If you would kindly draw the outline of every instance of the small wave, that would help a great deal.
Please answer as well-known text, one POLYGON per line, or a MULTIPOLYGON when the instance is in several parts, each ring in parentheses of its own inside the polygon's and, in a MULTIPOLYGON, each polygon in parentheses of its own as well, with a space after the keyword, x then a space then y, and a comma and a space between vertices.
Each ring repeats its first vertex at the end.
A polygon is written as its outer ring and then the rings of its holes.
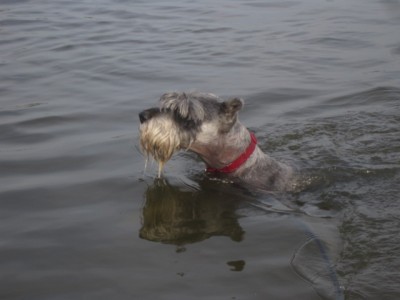
MULTIPOLYGON (((338 97, 330 99, 325 103, 333 107, 348 106, 346 107, 362 106, 366 106, 370 105, 374 106, 379 105, 392 103, 394 101, 400 101, 400 89, 396 87, 377 87, 372 89, 338 97)), ((383 110, 386 107, 382 107, 383 110)))

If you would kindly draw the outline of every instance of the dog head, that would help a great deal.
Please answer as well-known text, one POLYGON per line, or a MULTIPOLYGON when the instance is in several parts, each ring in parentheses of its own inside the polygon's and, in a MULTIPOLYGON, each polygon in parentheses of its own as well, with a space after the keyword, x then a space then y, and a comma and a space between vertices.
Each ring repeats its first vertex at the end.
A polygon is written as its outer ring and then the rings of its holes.
POLYGON ((243 106, 243 100, 236 98, 224 101, 212 94, 172 92, 161 95, 159 107, 149 109, 142 111, 139 115, 140 123, 140 142, 142 150, 147 156, 151 156, 160 164, 159 173, 160 173, 164 165, 177 150, 184 149, 190 150, 200 155, 200 156, 206 163, 213 159, 213 156, 226 144, 230 143, 229 139, 233 140, 236 139, 238 133, 234 126, 238 124, 237 117, 238 112, 243 106))

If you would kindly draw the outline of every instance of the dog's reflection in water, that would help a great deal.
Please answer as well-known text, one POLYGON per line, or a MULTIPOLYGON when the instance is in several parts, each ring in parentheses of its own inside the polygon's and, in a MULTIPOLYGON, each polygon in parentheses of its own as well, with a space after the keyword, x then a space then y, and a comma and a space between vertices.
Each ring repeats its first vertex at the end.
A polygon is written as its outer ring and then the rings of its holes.
POLYGON ((229 237, 234 241, 241 241, 244 235, 244 231, 240 226, 235 211, 238 201, 221 193, 216 192, 207 192, 204 190, 186 190, 179 187, 173 186, 164 180, 159 180, 154 184, 149 186, 145 194, 146 201, 143 208, 142 219, 142 226, 140 230, 140 237, 147 240, 181 246, 191 243, 199 242, 213 236, 225 236, 229 237))

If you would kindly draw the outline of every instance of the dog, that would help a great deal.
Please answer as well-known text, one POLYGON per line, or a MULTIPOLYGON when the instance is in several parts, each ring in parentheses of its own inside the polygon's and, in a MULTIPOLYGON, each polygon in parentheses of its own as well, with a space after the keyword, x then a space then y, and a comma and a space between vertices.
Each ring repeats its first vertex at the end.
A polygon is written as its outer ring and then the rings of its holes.
POLYGON ((222 174, 233 181, 237 181, 271 191, 282 191, 290 189, 290 183, 294 173, 293 168, 272 158, 261 150, 257 144, 257 140, 254 134, 247 129, 238 119, 238 112, 244 107, 244 101, 239 98, 232 98, 225 101, 213 94, 192 92, 188 93, 182 92, 171 92, 161 95, 159 107, 147 109, 139 113, 140 125, 140 141, 141 149, 147 157, 152 156, 159 164, 158 176, 160 177, 164 166, 174 153, 180 150, 187 150, 195 153, 206 163, 208 173, 222 174))

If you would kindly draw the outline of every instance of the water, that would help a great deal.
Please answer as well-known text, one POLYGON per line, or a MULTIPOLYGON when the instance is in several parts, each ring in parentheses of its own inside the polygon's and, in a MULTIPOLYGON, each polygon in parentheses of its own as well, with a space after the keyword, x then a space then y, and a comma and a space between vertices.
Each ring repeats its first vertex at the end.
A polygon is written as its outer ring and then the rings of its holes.
POLYGON ((367 299, 399 299, 399 246, 400 113, 400 2, 395 0, 307 1, 161 1, 86 0, 82 1, 17 1, 1 0, 0 8, 0 299, 367 299), (240 119, 255 132, 262 148, 273 156, 296 166, 306 178, 303 191, 275 197, 246 191, 239 187, 207 177, 199 160, 188 153, 180 153, 166 166, 166 182, 154 181, 155 169, 143 174, 144 161, 138 149, 138 112, 155 104, 162 93, 173 90, 199 90, 224 96, 240 96, 246 100, 240 119))

